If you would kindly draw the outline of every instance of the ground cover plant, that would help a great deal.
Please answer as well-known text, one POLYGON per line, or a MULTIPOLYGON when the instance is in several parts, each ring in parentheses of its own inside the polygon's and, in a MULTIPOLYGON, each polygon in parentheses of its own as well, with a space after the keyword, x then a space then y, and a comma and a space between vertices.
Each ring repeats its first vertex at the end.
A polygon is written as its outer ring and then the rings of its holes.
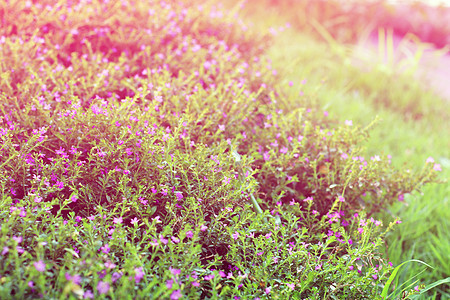
MULTIPOLYGON (((399 221, 395 219, 383 222, 374 217, 381 209, 436 179, 440 164, 429 161, 418 170, 406 172, 392 166, 389 158, 381 154, 365 157, 363 144, 368 138, 371 128, 361 128, 337 121, 317 105, 289 98, 280 78, 264 52, 270 38, 239 20, 235 14, 240 6, 226 12, 214 5, 173 1, 160 2, 94 1, 11 1, 2 3, 0 107, 1 111, 0 200, 0 298, 27 299, 41 298, 176 299, 214 299, 381 298, 389 288, 387 282, 394 268, 384 255, 384 237, 399 221)), ((409 288, 405 293, 420 293, 409 288)))

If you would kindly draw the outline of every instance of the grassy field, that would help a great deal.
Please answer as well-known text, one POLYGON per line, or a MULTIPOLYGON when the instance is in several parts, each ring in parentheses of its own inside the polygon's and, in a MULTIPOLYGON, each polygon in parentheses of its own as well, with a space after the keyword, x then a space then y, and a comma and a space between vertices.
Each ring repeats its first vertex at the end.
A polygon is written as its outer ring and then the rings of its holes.
MULTIPOLYGON (((263 23, 252 17, 257 9, 253 7, 248 17, 260 27, 277 28, 269 54, 289 93, 291 101, 313 106, 318 106, 343 122, 351 120, 354 126, 370 126, 375 122, 366 145, 366 151, 369 156, 383 153, 391 155, 393 164, 413 169, 420 168, 430 156, 443 167, 441 178, 445 183, 428 185, 421 193, 414 193, 406 196, 403 202, 396 203, 380 216, 387 221, 398 215, 403 221, 396 230, 387 236, 387 256, 396 264, 412 259, 422 260, 435 268, 433 270, 416 263, 408 263, 399 271, 398 282, 413 285, 420 283, 427 284, 448 277, 450 273, 450 214, 449 205, 450 185, 446 181, 450 176, 450 137, 449 106, 447 101, 437 96, 411 74, 398 73, 400 63, 385 64, 375 55, 369 56, 370 60, 357 61, 357 53, 354 46, 333 41, 324 42, 311 35, 306 34, 285 25, 287 19, 280 15, 266 15, 263 23)), ((450 297, 448 285, 442 284, 421 299, 435 298, 442 299, 450 297)))

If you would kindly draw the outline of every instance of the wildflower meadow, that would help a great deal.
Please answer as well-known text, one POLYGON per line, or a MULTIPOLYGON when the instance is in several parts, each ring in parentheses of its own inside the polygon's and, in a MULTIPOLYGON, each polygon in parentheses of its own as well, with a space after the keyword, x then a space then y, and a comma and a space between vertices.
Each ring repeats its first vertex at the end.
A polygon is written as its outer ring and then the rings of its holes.
POLYGON ((38 1, 0 1, 0 269, 0 299, 385 299, 422 297, 435 287, 445 286, 450 281, 439 274, 433 280, 404 285, 398 278, 403 262, 427 267, 431 262, 413 257, 399 262, 390 260, 386 241, 406 219, 386 212, 429 186, 437 186, 444 168, 438 159, 428 155, 413 168, 395 163, 395 157, 374 147, 368 153, 367 146, 376 130, 375 121, 365 125, 357 120, 344 119, 308 96, 308 90, 328 82, 313 83, 314 74, 288 79, 269 52, 275 40, 272 33, 250 23, 243 17, 244 3, 225 6, 217 1, 46 0, 38 1))

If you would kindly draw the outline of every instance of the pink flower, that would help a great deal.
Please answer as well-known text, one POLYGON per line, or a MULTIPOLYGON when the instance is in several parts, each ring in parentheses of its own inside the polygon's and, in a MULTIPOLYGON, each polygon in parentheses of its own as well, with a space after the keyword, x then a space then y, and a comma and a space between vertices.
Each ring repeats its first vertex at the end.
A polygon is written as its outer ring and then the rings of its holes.
POLYGON ((117 224, 121 224, 123 221, 122 217, 118 217, 120 218, 114 218, 113 223, 117 224))
POLYGON ((201 225, 200 229, 202 232, 206 231, 208 227, 207 226, 203 224, 204 225, 201 225))
POLYGON ((94 295, 91 290, 86 290, 83 295, 83 298, 86 299, 94 299, 94 295))
POLYGON ((174 274, 174 276, 177 275, 181 274, 181 270, 179 269, 177 269, 169 267, 169 269, 173 276, 174 274))
POLYGON ((345 198, 343 196, 339 196, 338 198, 339 202, 345 202, 345 198))
POLYGON ((171 300, 177 300, 181 298, 182 296, 181 292, 180 290, 176 290, 174 291, 173 291, 170 297, 171 300))
POLYGON ((192 285, 196 287, 200 286, 199 282, 195 281, 191 283, 193 284, 192 285))
POLYGON ((193 237, 193 232, 191 231, 187 231, 186 233, 186 237, 191 238, 193 237))
POLYGON ((135 268, 135 273, 134 280, 135 278, 135 283, 139 283, 144 276, 145 275, 143 271, 143 267, 137 267, 139 268, 135 268))
POLYGON ((110 246, 109 248, 108 244, 105 244, 105 245, 100 248, 100 249, 103 253, 108 254, 110 251, 110 246))
POLYGON ((173 279, 169 279, 171 280, 167 280, 166 283, 166 288, 168 289, 172 289, 173 283, 174 282, 173 279))
POLYGON ((440 164, 434 164, 433 170, 438 171, 442 171, 442 169, 440 164))
POLYGON ((108 293, 108 292, 110 288, 110 286, 108 282, 99 281, 97 285, 97 290, 100 294, 104 294, 108 293))
POLYGON ((303 202, 312 201, 313 201, 313 197, 308 197, 304 199, 303 202))
POLYGON ((234 240, 237 240, 239 236, 239 233, 237 232, 235 232, 232 236, 234 240))
POLYGON ((204 280, 208 281, 214 278, 216 276, 212 273, 210 274, 205 276, 204 279, 204 280))
POLYGON ((160 240, 163 244, 167 245, 168 241, 169 240, 165 239, 161 234, 160 236, 160 240))
POLYGON ((46 267, 45 263, 41 260, 38 261, 33 263, 33 264, 37 271, 41 272, 45 271, 46 267))
POLYGON ((65 277, 67 281, 72 281, 74 283, 79 285, 81 282, 81 276, 77 274, 76 274, 72 276, 68 273, 65 273, 65 277))
POLYGON ((112 278, 111 279, 114 284, 118 279, 120 279, 122 277, 123 273, 121 272, 115 272, 112 274, 112 278))
POLYGON ((15 237, 17 236, 13 236, 12 239, 19 244, 22 242, 23 238, 21 236, 15 237))

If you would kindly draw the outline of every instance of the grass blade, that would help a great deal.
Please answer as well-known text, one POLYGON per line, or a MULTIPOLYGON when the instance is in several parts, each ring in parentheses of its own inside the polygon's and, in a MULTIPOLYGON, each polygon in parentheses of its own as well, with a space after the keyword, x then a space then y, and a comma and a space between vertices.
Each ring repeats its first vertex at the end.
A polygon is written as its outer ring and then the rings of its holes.
POLYGON ((416 262, 421 263, 433 269, 434 269, 433 267, 429 265, 424 262, 419 260, 412 259, 402 263, 396 267, 390 276, 384 287, 382 291, 381 296, 384 299, 386 299, 390 285, 396 276, 400 268, 405 264, 409 262, 416 262))

